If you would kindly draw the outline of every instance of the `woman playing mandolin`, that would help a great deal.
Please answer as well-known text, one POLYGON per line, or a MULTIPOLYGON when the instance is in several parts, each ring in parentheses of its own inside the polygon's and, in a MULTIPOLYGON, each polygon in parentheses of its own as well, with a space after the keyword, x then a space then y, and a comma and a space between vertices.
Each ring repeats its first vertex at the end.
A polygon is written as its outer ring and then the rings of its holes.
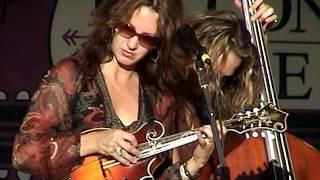
MULTIPOLYGON (((205 137, 198 135, 199 143, 193 152, 194 156, 182 162, 170 163, 172 153, 165 152, 159 155, 157 160, 140 161, 142 146, 138 145, 158 136, 177 133, 174 127, 177 108, 175 98, 169 90, 177 84, 176 79, 184 74, 179 66, 184 65, 183 60, 173 55, 175 45, 173 36, 182 18, 183 9, 181 0, 106 0, 94 13, 93 30, 83 48, 73 55, 62 60, 49 71, 47 75, 43 78, 39 87, 33 96, 31 106, 24 119, 19 132, 16 136, 13 153, 13 165, 17 168, 38 176, 54 179, 61 179, 71 173, 71 178, 84 176, 95 171, 103 179, 121 179, 125 178, 136 179, 153 176, 158 179, 186 179, 196 177, 209 158, 214 148, 210 126, 203 126, 198 129, 205 137), (84 173, 77 177, 77 170, 87 156, 95 156, 99 169, 92 168, 94 163, 89 163, 84 173), (142 126, 145 133, 139 137, 135 136, 142 126), (160 122, 162 129, 154 122, 160 122), (112 172, 113 168, 121 173, 112 172), (102 163, 113 166, 109 168, 102 163), (147 136, 153 137, 146 140, 147 136), (157 164, 153 162, 162 162, 157 164)), ((82 179, 96 179, 92 175, 82 179)))

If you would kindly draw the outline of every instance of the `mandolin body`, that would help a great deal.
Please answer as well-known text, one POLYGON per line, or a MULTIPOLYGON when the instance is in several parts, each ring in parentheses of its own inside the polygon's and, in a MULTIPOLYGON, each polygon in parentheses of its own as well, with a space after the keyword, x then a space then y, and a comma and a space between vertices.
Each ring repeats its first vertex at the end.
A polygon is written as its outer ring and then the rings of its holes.
POLYGON ((84 160, 81 166, 75 168, 75 170, 71 173, 70 178, 73 180, 86 180, 90 179, 95 180, 106 180, 104 179, 113 180, 124 180, 122 179, 130 180, 134 180, 148 178, 148 179, 153 178, 151 175, 163 161, 162 159, 156 156, 150 157, 139 161, 135 164, 132 164, 128 166, 123 165, 118 163, 113 160, 109 160, 102 156, 87 156, 84 160), (110 166, 112 167, 108 167, 108 163, 110 166))
POLYGON ((160 122, 156 121, 152 121, 144 124, 137 130, 133 132, 139 144, 138 148, 141 152, 146 151, 149 153, 142 158, 138 160, 137 164, 130 164, 129 166, 123 165, 119 162, 115 160, 110 157, 99 155, 94 155, 85 157, 81 165, 74 168, 69 177, 69 179, 76 180, 102 180, 106 179, 115 180, 121 180, 125 179, 129 180, 146 179, 144 178, 153 179, 152 175, 159 166, 164 162, 166 154, 158 152, 153 152, 153 150, 156 146, 153 145, 165 135, 164 126, 160 122))

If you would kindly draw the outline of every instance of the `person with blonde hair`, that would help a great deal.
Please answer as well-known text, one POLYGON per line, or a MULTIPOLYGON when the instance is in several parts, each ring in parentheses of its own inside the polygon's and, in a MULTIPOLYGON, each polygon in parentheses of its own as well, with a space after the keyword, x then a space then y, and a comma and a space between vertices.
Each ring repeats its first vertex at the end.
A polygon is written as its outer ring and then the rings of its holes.
MULTIPOLYGON (((205 66, 209 82, 209 90, 212 96, 210 100, 212 104, 216 119, 218 119, 222 122, 229 119, 234 115, 259 106, 262 87, 262 75, 258 52, 255 46, 251 41, 250 35, 245 26, 244 22, 234 12, 228 11, 212 11, 196 13, 184 21, 191 27, 195 35, 201 46, 203 46, 210 57, 210 62, 205 63, 205 66)), ((202 90, 199 85, 198 76, 195 70, 194 64, 195 60, 191 51, 188 51, 186 56, 194 58, 186 58, 189 64, 188 68, 188 79, 183 81, 177 90, 181 94, 180 109, 184 109, 185 113, 180 113, 180 118, 177 128, 180 131, 196 128, 204 124, 210 124, 208 117, 208 113, 202 90)), ((258 20, 262 22, 263 29, 266 33, 267 29, 277 18, 272 7, 259 0, 251 6, 252 10, 257 12, 252 16, 252 21, 258 20)), ((177 161, 185 159, 191 156, 194 144, 190 144, 179 148, 177 161)), ((203 172, 202 179, 206 179, 211 176, 203 172)), ((216 167, 210 167, 211 175, 216 167)), ((208 164, 214 164, 211 159, 208 164)), ((215 156, 215 164, 218 159, 215 156)), ((241 5, 236 0, 236 4, 241 5)))

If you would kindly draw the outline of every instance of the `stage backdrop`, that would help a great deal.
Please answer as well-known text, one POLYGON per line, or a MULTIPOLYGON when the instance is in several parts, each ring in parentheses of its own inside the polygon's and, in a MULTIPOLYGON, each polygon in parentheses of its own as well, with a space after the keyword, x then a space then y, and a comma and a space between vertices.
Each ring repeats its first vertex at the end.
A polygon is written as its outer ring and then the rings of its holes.
MULTIPOLYGON (((0 107, 0 179, 38 179, 22 172, 17 172, 11 168, 11 152, 13 139, 23 117, 31 97, 41 78, 52 65, 56 64, 59 60, 75 51, 86 38, 89 31, 90 13, 101 1, 45 0, 0 0, 0 107)), ((319 140, 315 138, 319 133, 318 129, 319 125, 320 103, 320 84, 318 79, 320 75, 320 4, 319 0, 269 0, 268 3, 272 5, 279 17, 279 21, 269 33, 269 52, 276 86, 280 100, 280 106, 297 116, 291 116, 291 120, 296 122, 294 126, 289 126, 289 130, 298 134, 312 129, 314 131, 303 137, 310 143, 318 146, 319 140), (310 123, 310 127, 305 125, 310 123)), ((198 11, 204 11, 208 9, 228 9, 240 12, 233 6, 232 1, 196 0, 184 0, 186 7, 186 16, 198 11)))

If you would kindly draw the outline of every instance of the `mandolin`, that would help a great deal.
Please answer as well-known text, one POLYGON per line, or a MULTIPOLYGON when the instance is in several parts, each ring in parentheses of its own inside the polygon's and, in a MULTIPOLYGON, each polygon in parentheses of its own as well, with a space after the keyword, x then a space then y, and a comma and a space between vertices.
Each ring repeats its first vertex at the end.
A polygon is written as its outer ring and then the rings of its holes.
MULTIPOLYGON (((196 129, 191 130, 167 136, 164 136, 165 132, 165 129, 161 122, 154 120, 143 124, 140 128, 133 133, 139 142, 138 148, 141 154, 136 164, 132 164, 128 166, 123 165, 119 162, 111 158, 100 155, 94 155, 85 157, 82 164, 74 168, 69 177, 69 179, 78 180, 83 180, 92 179, 96 180, 111 179, 115 180, 126 179, 134 179, 132 180, 141 179, 154 179, 153 174, 158 167, 163 163, 165 155, 162 153, 168 151, 180 146, 196 141, 198 138, 196 129), (150 131, 151 126, 154 130, 150 131)), ((261 129, 277 129, 280 131, 284 131, 286 127, 286 123, 287 113, 274 108, 269 104, 259 109, 255 109, 251 112, 248 111, 244 114, 236 114, 230 119, 223 122, 228 131, 232 131, 240 134, 261 129)))

